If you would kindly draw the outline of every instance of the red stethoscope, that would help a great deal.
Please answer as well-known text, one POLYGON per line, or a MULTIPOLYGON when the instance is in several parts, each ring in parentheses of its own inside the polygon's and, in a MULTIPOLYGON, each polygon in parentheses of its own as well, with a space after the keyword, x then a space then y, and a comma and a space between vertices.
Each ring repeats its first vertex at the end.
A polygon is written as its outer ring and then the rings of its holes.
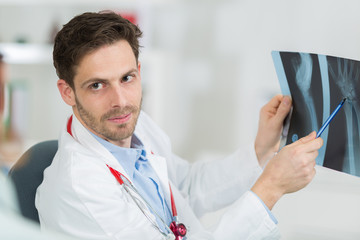
MULTIPOLYGON (((156 212, 148 202, 144 199, 131 182, 131 181, 118 171, 107 165, 107 166, 120 185, 124 187, 125 191, 129 194, 135 203, 147 218, 151 222, 154 227, 158 229, 160 233, 168 239, 172 239, 179 240, 186 240, 187 229, 183 223, 179 223, 178 220, 176 207, 172 191, 170 184, 169 184, 171 199, 171 205, 173 217, 173 221, 171 223, 169 227, 165 222, 156 212), (169 233, 165 233, 159 228, 157 224, 148 214, 141 205, 142 202, 146 204, 146 205, 161 221, 164 225, 166 229, 168 229, 169 233), (130 189, 137 194, 138 198, 133 195, 130 191, 130 189)), ((72 116, 68 119, 67 128, 67 132, 73 137, 71 128, 72 122, 72 116)))

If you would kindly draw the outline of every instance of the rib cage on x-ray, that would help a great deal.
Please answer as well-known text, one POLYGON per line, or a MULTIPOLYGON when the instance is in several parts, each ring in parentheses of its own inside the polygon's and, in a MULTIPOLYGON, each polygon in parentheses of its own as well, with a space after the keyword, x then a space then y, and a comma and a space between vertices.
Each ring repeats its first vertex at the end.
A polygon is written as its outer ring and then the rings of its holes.
POLYGON ((358 97, 360 94, 360 90, 358 86, 360 74, 360 62, 353 60, 315 54, 291 52, 274 52, 272 54, 283 94, 291 94, 293 101, 293 109, 286 144, 291 143, 313 131, 318 131, 321 126, 344 97, 347 97, 347 101, 328 127, 321 136, 324 141, 324 146, 320 149, 317 164, 354 175, 360 176, 360 108, 358 97))

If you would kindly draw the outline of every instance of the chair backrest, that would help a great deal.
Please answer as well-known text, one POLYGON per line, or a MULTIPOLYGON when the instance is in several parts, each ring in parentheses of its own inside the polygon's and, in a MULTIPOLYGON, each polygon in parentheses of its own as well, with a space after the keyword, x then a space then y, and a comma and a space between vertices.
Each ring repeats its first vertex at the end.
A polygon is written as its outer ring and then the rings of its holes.
POLYGON ((42 183, 43 179, 43 172, 51 163, 58 148, 58 140, 50 140, 48 141, 41 142, 33 146, 22 155, 21 157, 11 169, 9 173, 9 176, 12 180, 15 186, 18 197, 20 210, 22 215, 27 218, 35 221, 39 223, 39 218, 37 210, 35 206, 35 196, 38 186, 42 183))

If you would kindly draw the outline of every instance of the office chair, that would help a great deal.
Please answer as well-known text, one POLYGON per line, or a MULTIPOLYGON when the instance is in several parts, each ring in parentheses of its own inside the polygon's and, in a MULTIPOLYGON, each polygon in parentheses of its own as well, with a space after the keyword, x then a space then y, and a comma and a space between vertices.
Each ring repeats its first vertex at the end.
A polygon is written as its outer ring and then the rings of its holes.
POLYGON ((38 186, 42 183, 43 179, 43 172, 51 163, 58 148, 58 140, 50 140, 48 141, 41 142, 33 146, 28 150, 27 150, 10 170, 9 175, 13 182, 18 196, 20 210, 22 215, 27 218, 39 223, 39 218, 37 210, 35 206, 35 196, 38 186))

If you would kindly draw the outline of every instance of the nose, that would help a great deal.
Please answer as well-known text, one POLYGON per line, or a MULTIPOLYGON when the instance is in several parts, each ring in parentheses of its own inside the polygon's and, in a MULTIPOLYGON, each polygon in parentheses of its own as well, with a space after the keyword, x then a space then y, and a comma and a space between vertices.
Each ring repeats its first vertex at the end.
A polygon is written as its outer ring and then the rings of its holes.
POLYGON ((111 90, 109 94, 109 97, 111 101, 111 107, 114 108, 122 108, 126 106, 128 102, 127 98, 127 94, 125 89, 118 85, 115 85, 111 87, 111 90))

